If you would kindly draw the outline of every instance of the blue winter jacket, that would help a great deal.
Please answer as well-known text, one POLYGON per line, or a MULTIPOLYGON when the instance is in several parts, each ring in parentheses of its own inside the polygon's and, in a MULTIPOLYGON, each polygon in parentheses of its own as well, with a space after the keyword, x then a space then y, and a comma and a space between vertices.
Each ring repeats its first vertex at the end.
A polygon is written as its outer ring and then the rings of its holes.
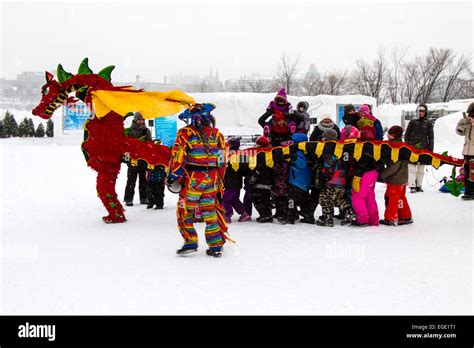
MULTIPOLYGON (((308 159, 301 150, 297 150, 292 159, 290 165, 290 170, 289 181, 290 185, 294 186, 306 192, 308 192, 311 186, 311 181, 312 173, 311 169, 308 165, 308 159)), ((306 135, 301 133, 295 133, 293 136, 294 143, 298 143, 301 142, 309 140, 306 135)))

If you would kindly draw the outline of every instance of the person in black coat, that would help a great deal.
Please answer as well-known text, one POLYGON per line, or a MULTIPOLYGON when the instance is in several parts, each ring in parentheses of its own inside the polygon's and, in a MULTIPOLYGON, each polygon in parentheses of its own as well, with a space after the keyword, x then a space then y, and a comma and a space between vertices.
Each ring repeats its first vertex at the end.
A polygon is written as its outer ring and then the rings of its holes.
POLYGON ((346 104, 348 105, 344 105, 344 112, 343 121, 346 126, 349 125, 353 126, 357 128, 358 128, 358 122, 360 119, 360 115, 356 109, 353 104, 346 104))
MULTIPOLYGON (((427 118, 428 109, 426 104, 420 104, 417 108, 416 112, 418 116, 418 118, 411 120, 409 123, 405 133, 405 142, 408 144, 420 149, 426 149, 433 152, 434 144, 434 138, 433 123, 427 118)), ((409 185, 411 193, 423 192, 422 185, 424 176, 425 166, 420 164, 409 164, 409 185)))
MULTIPOLYGON (((133 206, 133 201, 136 183, 138 176, 139 182, 139 194, 140 204, 148 204, 146 188, 147 187, 146 176, 146 168, 139 166, 131 166, 129 163, 127 174, 127 180, 124 197, 125 206, 133 206)), ((131 127, 125 129, 125 134, 130 137, 138 138, 144 141, 152 141, 151 133, 145 124, 145 120, 140 112, 135 112, 131 127)))
POLYGON ((337 139, 340 139, 340 135, 341 135, 339 127, 328 117, 325 117, 320 121, 314 129, 310 137, 310 141, 321 141, 323 137, 324 130, 328 129, 332 129, 336 131, 337 135, 337 139))

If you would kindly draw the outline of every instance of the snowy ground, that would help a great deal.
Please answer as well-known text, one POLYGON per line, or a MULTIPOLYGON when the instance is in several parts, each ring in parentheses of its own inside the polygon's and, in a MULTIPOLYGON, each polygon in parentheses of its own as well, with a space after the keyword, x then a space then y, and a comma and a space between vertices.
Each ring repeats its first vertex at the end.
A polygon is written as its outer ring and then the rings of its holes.
MULTIPOLYGON (((447 194, 438 193, 435 178, 441 179, 442 173, 428 169, 424 194, 408 195, 415 219, 415 224, 398 228, 384 227, 359 229, 347 227, 324 228, 306 225, 284 226, 278 224, 232 223, 229 231, 238 244, 227 246, 222 259, 208 258, 203 242, 199 253, 187 258, 177 257, 174 252, 181 244, 174 216, 176 197, 168 192, 164 211, 149 211, 143 205, 127 208, 128 223, 108 226, 100 220, 105 211, 95 193, 95 174, 87 168, 78 145, 55 145, 51 139, 7 139, 0 141, 0 226, 2 249, 0 314, 473 314, 473 290, 473 205, 447 194)), ((124 166, 117 186, 120 197, 124 191, 126 172, 124 166)), ((377 193, 380 213, 383 213, 383 185, 378 184, 377 193)), ((200 237, 204 226, 199 223, 200 237)))

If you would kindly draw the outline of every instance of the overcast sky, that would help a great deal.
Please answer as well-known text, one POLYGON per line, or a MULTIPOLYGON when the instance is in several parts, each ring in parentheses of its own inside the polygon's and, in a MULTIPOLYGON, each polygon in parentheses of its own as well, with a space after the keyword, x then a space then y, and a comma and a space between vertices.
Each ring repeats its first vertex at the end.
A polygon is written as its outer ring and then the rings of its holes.
POLYGON ((313 62, 320 71, 350 68, 358 57, 374 58, 379 46, 390 48, 400 46, 408 47, 411 54, 423 54, 430 46, 451 48, 460 53, 472 53, 473 7, 471 1, 429 2, 378 2, 264 1, 162 1, 158 3, 129 1, 86 2, 74 3, 52 2, 1 2, 1 77, 13 78, 22 71, 49 71, 59 63, 74 73, 83 57, 89 57, 91 68, 96 71, 107 65, 117 65, 112 77, 117 81, 133 81, 137 74, 150 81, 163 82, 163 76, 175 73, 207 75, 211 66, 218 69, 221 79, 238 78, 242 75, 257 72, 265 75, 274 73, 282 52, 300 56, 302 73, 313 62))

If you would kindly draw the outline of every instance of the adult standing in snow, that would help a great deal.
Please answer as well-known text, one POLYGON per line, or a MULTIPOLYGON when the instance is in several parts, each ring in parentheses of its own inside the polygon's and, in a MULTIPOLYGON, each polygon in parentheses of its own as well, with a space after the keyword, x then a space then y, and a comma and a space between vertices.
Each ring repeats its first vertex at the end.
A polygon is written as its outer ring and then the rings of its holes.
MULTIPOLYGON (((129 164, 127 174, 127 180, 124 197, 125 206, 133 206, 133 201, 135 190, 136 181, 138 176, 139 182, 139 192, 140 204, 147 204, 147 192, 146 169, 138 166, 134 167, 129 164)), ((130 137, 138 138, 144 141, 152 141, 151 131, 146 127, 144 118, 140 112, 135 112, 131 127, 125 129, 125 134, 130 137)))
MULTIPOLYGON (((429 121, 427 117, 428 109, 426 104, 420 104, 416 110, 417 118, 410 121, 405 133, 405 142, 419 149, 426 149, 433 152, 434 144, 434 136, 433 125, 431 121, 429 121)), ((409 181, 410 193, 423 192, 422 185, 424 176, 425 166, 420 164, 409 164, 409 181)))
POLYGON ((176 252, 181 255, 197 251, 198 245, 198 237, 193 225, 195 208, 199 206, 203 219, 206 224, 205 233, 206 241, 209 247, 206 252, 208 256, 221 257, 227 229, 223 214, 224 209, 219 202, 224 190, 224 177, 226 168, 225 157, 226 144, 223 136, 215 126, 215 120, 211 113, 215 105, 207 104, 196 104, 179 115, 179 119, 186 120, 190 123, 178 131, 172 151, 167 182, 168 186, 172 186, 176 182, 182 184, 177 210, 178 228, 184 240, 184 246, 176 252))
POLYGON ((465 137, 465 141, 463 149, 463 155, 465 160, 464 165, 464 174, 465 192, 461 199, 466 200, 474 200, 474 103, 470 103, 467 109, 467 113, 463 113, 463 118, 457 123, 456 130, 457 134, 465 137))

